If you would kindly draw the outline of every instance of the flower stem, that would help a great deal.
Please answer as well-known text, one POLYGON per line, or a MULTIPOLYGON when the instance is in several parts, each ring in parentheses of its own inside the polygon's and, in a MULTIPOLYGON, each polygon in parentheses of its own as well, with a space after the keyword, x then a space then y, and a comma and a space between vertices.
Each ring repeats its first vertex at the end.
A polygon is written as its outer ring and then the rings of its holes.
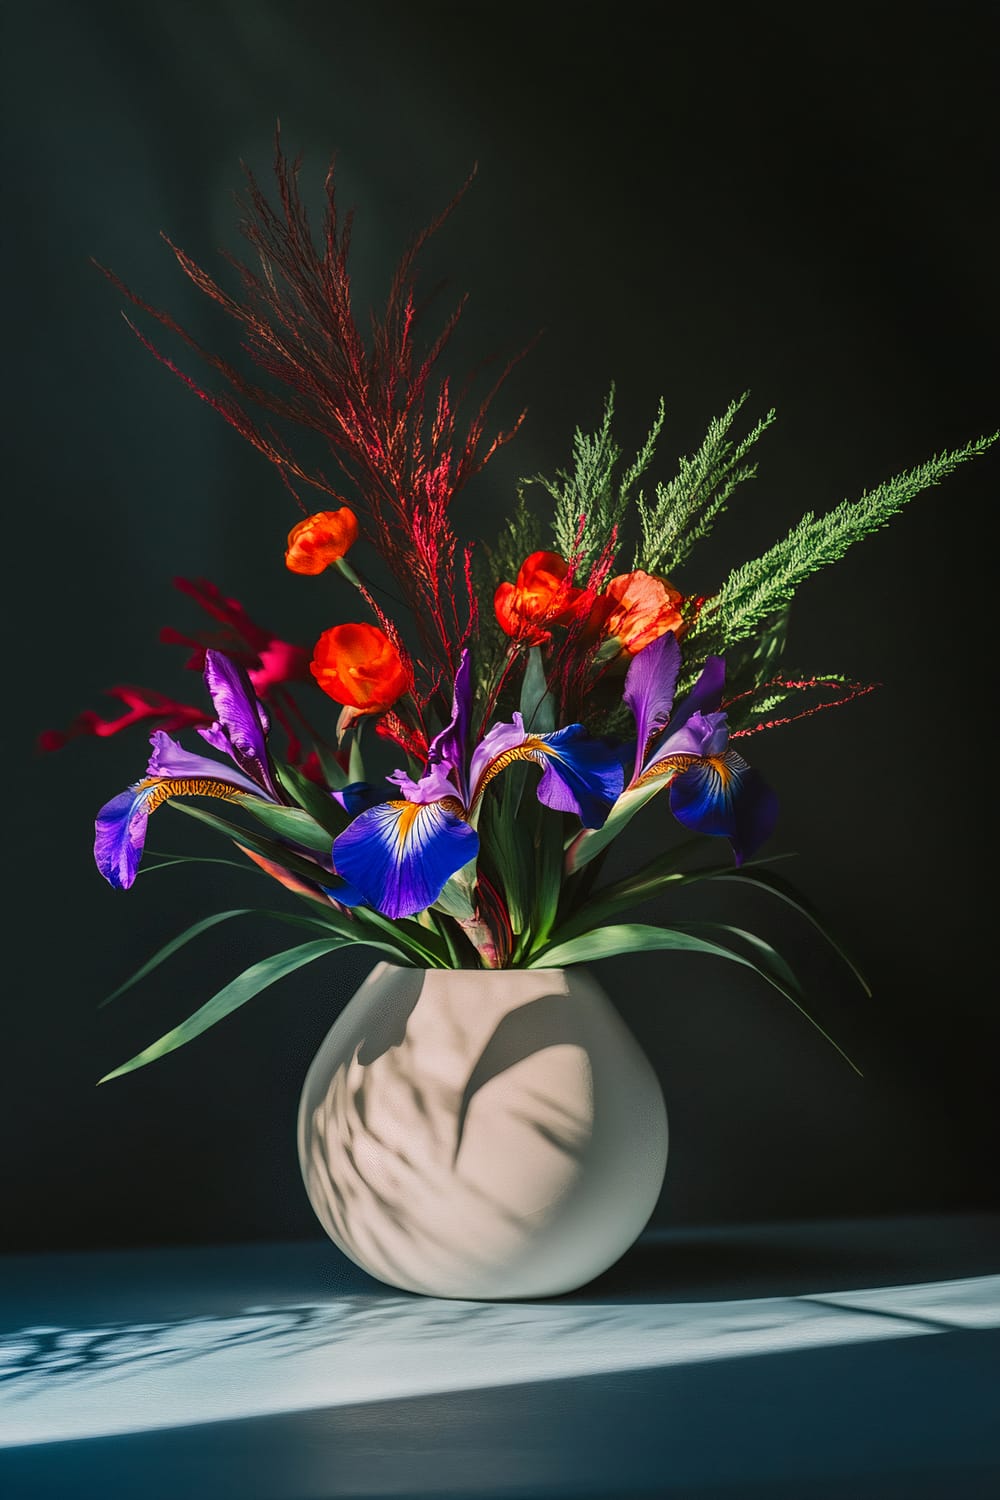
POLYGON ((489 690, 478 734, 477 741, 482 738, 515 661, 521 656, 523 649, 521 643, 512 640, 494 676, 494 680, 489 690))

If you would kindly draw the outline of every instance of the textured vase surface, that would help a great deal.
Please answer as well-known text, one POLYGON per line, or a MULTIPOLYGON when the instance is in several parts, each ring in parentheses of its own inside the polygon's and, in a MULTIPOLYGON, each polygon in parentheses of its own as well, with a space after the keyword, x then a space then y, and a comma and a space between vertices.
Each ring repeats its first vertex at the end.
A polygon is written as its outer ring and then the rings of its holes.
POLYGON ((660 1085, 645 1055, 599 986, 583 970, 415 970, 379 963, 325 1037, 307 1075, 300 1103, 298 1135, 301 1169, 311 1203, 328 1236, 363 1269, 392 1286, 435 1296, 489 1300, 552 1295, 578 1288, 614 1263, 642 1232, 661 1190, 667 1158, 667 1117, 660 1085))

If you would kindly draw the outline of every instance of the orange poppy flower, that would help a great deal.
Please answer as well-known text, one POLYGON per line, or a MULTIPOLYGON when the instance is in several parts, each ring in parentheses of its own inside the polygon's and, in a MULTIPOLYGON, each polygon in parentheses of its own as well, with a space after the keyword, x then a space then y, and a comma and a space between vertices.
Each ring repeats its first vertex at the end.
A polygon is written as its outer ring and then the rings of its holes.
POLYGON ((297 574, 316 575, 344 557, 357 538, 359 529, 356 517, 349 507, 345 506, 336 511, 326 511, 313 514, 297 524, 289 533, 285 558, 286 567, 297 574))
POLYGON ((685 598, 668 580, 637 570, 614 578, 608 583, 603 596, 608 611, 602 623, 604 634, 630 656, 636 654, 664 634, 671 631, 678 637, 683 633, 684 621, 681 608, 685 598))
POLYGON ((360 714, 378 713, 388 708, 412 686, 411 674, 392 642, 380 627, 365 623, 349 623, 335 626, 325 631, 316 643, 310 669, 320 688, 335 701, 360 714))
POLYGON ((575 588, 570 580, 568 564, 558 553, 538 551, 529 555, 518 571, 516 583, 502 582, 494 595, 494 606, 498 623, 507 635, 531 645, 543 644, 551 639, 550 624, 570 624, 593 600, 588 591, 575 588))

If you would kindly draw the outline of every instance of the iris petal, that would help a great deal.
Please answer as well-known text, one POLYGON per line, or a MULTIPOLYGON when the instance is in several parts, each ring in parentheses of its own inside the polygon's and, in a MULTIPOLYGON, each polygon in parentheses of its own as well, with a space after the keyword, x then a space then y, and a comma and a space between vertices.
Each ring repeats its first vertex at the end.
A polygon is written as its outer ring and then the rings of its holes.
POLYGON ((599 828, 605 821, 612 805, 622 791, 625 782, 621 751, 601 740, 591 738, 583 726, 576 724, 547 735, 529 737, 528 744, 539 746, 532 758, 538 759, 545 769, 536 791, 540 802, 554 810, 576 812, 586 828, 599 828))
POLYGON ((675 635, 668 631, 635 655, 626 674, 623 698, 635 717, 637 729, 636 762, 641 766, 652 736, 667 720, 670 714, 681 664, 681 651, 675 635))
POLYGON ((591 737, 583 725, 573 724, 552 733, 534 734, 525 731, 522 714, 515 712, 511 722, 493 725, 473 754, 470 778, 475 806, 489 782, 506 767, 516 761, 532 760, 544 768, 537 792, 540 802, 555 810, 576 812, 587 827, 600 827, 624 785, 623 752, 621 748, 591 737))
POLYGON ((244 778, 222 779, 215 775, 209 777, 199 774, 146 778, 112 799, 100 810, 95 823, 94 857, 100 872, 115 889, 129 889, 134 882, 142 856, 149 816, 164 802, 175 796, 203 796, 232 800, 245 794, 244 778))
POLYGON ((212 759, 190 752, 181 746, 164 731, 158 729, 150 737, 150 742, 153 747, 146 773, 148 778, 216 779, 225 781, 257 797, 261 789, 254 781, 212 759))
POLYGON ((427 760, 427 772, 440 768, 446 776, 453 775, 459 786, 459 793, 464 803, 468 803, 468 789, 463 780, 472 704, 471 662, 468 650, 464 650, 455 676, 451 720, 429 745, 427 760))
POLYGON ((723 754, 699 759, 678 774, 670 783, 670 806, 675 817, 685 826, 699 833, 726 837, 731 841, 737 865, 752 854, 770 835, 777 817, 778 805, 776 796, 760 776, 735 751, 727 750, 723 754))
POLYGON ((270 722, 257 698, 246 670, 238 663, 218 651, 208 650, 205 657, 205 681, 218 717, 215 725, 199 731, 209 744, 230 756, 240 770, 273 800, 282 801, 272 774, 266 740, 270 722))
POLYGON ((335 871, 361 892, 365 901, 388 918, 411 917, 434 903, 449 878, 477 855, 479 836, 466 820, 441 803, 419 804, 395 800, 378 805, 359 815, 332 844, 335 871))
POLYGON ((508 753, 522 747, 528 737, 521 712, 515 711, 510 722, 505 721, 493 725, 474 750, 471 759, 469 780, 473 805, 477 802, 488 781, 496 774, 497 762, 509 763, 508 753))
POLYGON ((728 742, 728 727, 725 712, 705 713, 696 710, 687 717, 677 730, 671 727, 654 754, 650 757, 646 768, 647 772, 668 758, 678 755, 693 755, 701 757, 712 757, 721 755, 728 742))
POLYGON ((114 889, 128 889, 134 883, 143 852, 148 819, 147 803, 152 786, 140 784, 140 788, 132 788, 121 793, 102 807, 96 819, 94 853, 95 861, 100 872, 114 889))
POLYGON ((721 656, 708 656, 695 685, 679 706, 670 723, 670 730, 673 734, 696 713, 711 714, 720 710, 725 677, 725 661, 721 656))

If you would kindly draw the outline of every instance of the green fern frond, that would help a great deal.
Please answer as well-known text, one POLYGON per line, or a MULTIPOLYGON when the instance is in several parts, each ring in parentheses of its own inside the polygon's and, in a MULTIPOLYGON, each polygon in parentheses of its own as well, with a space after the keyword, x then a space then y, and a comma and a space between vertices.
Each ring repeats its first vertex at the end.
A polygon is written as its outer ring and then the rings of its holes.
POLYGON ((855 501, 844 501, 823 517, 807 512, 787 536, 759 557, 734 569, 718 594, 705 607, 688 639, 700 657, 751 637, 761 624, 789 602, 800 584, 814 572, 840 559, 851 545, 885 526, 913 496, 940 482, 962 462, 983 454, 1000 434, 982 437, 955 451, 935 456, 907 473, 893 477, 855 501))
POLYGON ((775 410, 769 411, 739 443, 733 444, 728 435, 734 420, 750 395, 746 392, 730 403, 725 413, 712 421, 702 445, 692 456, 682 459, 676 477, 667 484, 657 484, 655 500, 648 504, 638 501, 642 540, 636 551, 634 566, 651 573, 670 573, 684 561, 695 544, 708 535, 738 485, 756 475, 756 462, 745 462, 748 452, 775 419, 775 410))
POLYGON ((552 531, 555 548, 563 557, 577 557, 579 575, 584 577, 624 521, 638 483, 651 464, 666 415, 662 398, 652 425, 640 451, 619 480, 615 473, 623 452, 612 433, 615 390, 613 383, 606 400, 600 425, 592 435, 576 428, 572 451, 572 469, 558 471, 553 481, 539 474, 522 483, 539 485, 554 501, 552 531))

